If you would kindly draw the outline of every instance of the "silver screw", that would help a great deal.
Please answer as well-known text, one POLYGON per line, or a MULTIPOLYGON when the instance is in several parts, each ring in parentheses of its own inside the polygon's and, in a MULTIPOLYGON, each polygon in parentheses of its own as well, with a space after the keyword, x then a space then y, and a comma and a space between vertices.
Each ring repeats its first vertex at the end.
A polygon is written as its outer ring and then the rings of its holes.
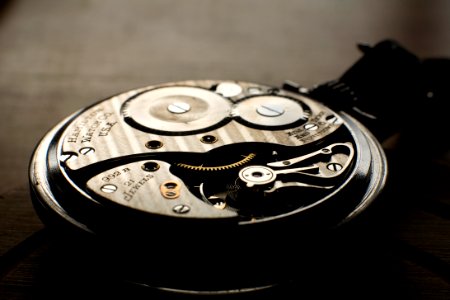
POLYGON ((316 124, 312 123, 307 123, 309 124, 305 124, 304 127, 306 130, 310 131, 314 131, 318 129, 318 126, 316 124))
POLYGON ((326 165, 328 170, 336 172, 342 170, 343 166, 341 164, 337 163, 330 163, 326 165))
POLYGON ((249 94, 254 95, 261 94, 263 92, 261 88, 257 87, 249 87, 247 91, 248 91, 249 94))
POLYGON ((87 155, 95 152, 95 149, 91 147, 84 147, 80 149, 79 148, 79 153, 83 155, 87 155))
POLYGON ((187 113, 186 112, 190 111, 191 107, 188 103, 184 102, 176 102, 171 104, 166 108, 172 113, 177 114, 187 113))
POLYGON ((106 184, 101 187, 101 191, 102 191, 106 193, 112 193, 116 191, 117 190, 117 186, 112 184, 106 184))
POLYGON ((173 207, 173 210, 175 213, 182 214, 188 213, 190 211, 190 207, 186 205, 182 204, 178 205, 177 205, 173 207))
POLYGON ((242 87, 239 85, 235 83, 229 82, 222 82, 224 83, 220 83, 216 88, 216 92, 220 94, 225 97, 234 97, 242 93, 242 87))
POLYGON ((279 105, 275 104, 265 104, 260 106, 256 109, 258 113, 259 114, 263 116, 270 117, 276 117, 281 116, 285 112, 284 108, 279 105))

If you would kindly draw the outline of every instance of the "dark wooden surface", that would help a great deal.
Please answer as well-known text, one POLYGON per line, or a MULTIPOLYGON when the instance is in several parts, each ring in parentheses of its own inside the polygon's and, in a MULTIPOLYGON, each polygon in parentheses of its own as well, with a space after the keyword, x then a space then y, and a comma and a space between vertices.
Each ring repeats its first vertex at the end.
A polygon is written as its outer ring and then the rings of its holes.
MULTIPOLYGON (((385 38, 394 38, 421 57, 450 56, 450 1, 368 1, 349 0, 335 1, 189 0, 185 1, 163 0, 93 1, 19 0, 0 2, 0 299, 60 298, 55 291, 60 287, 68 288, 67 293, 89 298, 88 287, 97 286, 97 296, 114 295, 114 282, 97 278, 98 273, 86 269, 86 279, 79 281, 71 270, 81 268, 50 242, 31 205, 27 182, 27 167, 33 148, 48 129, 70 113, 94 101, 125 90, 150 84, 187 79, 235 79, 277 85, 287 78, 309 86, 337 77, 360 56, 354 45, 358 42, 374 43, 385 38)), ((342 284, 335 295, 359 295, 351 290, 352 284, 361 286, 362 300, 374 295, 385 298, 422 299, 449 299, 450 228, 449 217, 450 193, 448 188, 450 171, 448 150, 418 168, 408 165, 408 176, 403 179, 402 164, 396 174, 382 206, 386 210, 377 221, 381 230, 373 230, 376 236, 383 236, 378 257, 365 257, 349 279, 356 281, 342 284), (367 277, 368 285, 363 278, 375 269, 379 270, 367 277), (384 261, 376 269, 375 262, 384 261)), ((323 290, 333 281, 328 274, 323 290)), ((411 116, 411 122, 420 122, 420 116, 411 116)))

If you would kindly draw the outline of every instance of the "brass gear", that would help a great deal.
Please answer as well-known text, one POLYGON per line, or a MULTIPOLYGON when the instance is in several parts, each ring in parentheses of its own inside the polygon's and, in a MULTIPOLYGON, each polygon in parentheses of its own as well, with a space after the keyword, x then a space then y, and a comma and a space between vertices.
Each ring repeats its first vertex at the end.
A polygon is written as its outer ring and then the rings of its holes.
POLYGON ((241 160, 227 165, 215 166, 201 166, 203 165, 198 166, 181 163, 177 163, 176 166, 178 167, 185 168, 190 170, 199 171, 220 171, 227 170, 244 165, 245 164, 252 160, 256 155, 255 153, 250 153, 241 160))

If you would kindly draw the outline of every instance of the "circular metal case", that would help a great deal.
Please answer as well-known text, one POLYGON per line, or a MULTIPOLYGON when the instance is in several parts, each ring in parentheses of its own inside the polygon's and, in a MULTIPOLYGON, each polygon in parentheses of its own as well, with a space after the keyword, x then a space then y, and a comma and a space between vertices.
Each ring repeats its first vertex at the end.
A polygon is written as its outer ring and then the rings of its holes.
POLYGON ((216 293, 264 288, 279 280, 272 275, 278 266, 299 255, 297 246, 298 239, 322 234, 352 219, 366 208, 382 190, 386 177, 386 160, 380 145, 367 129, 347 114, 334 111, 307 96, 255 83, 207 80, 172 83, 132 90, 101 101, 72 115, 53 128, 42 140, 36 149, 30 164, 30 183, 36 209, 45 222, 55 227, 78 231, 95 236, 115 257, 115 263, 131 268, 129 279, 146 285, 178 291, 191 291, 216 293), (245 267, 248 276, 235 276, 232 280, 224 275, 231 266, 223 264, 227 260, 240 268, 245 267), (171 259, 180 255, 190 259, 181 266, 171 259), (205 274, 200 282, 190 279, 192 272, 205 274), (278 250, 267 250, 270 244, 278 244, 278 250))

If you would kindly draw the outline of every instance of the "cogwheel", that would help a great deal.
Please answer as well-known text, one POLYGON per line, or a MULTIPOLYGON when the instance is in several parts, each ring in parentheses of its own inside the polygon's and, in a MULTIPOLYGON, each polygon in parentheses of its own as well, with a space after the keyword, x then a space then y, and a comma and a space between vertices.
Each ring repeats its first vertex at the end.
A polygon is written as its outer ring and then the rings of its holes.
POLYGON ((239 161, 230 164, 218 166, 204 166, 202 165, 198 166, 181 163, 177 163, 176 166, 187 169, 197 171, 220 171, 227 170, 244 165, 245 164, 251 160, 257 155, 253 153, 251 153, 249 154, 239 161))

